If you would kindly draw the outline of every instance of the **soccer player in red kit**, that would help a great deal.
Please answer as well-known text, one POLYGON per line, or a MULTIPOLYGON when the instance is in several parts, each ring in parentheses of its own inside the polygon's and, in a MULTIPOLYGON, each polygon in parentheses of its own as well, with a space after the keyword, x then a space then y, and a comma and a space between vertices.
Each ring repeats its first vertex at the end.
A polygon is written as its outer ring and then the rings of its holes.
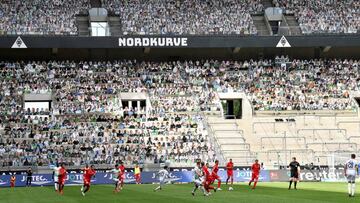
POLYGON ((251 168, 252 170, 252 177, 249 183, 249 187, 253 181, 254 182, 254 186, 251 188, 254 189, 256 188, 256 184, 257 184, 260 172, 260 167, 261 169, 260 163, 259 165, 258 160, 255 160, 255 162, 252 166, 251 168))
POLYGON ((10 180, 10 187, 13 188, 15 187, 16 177, 14 174, 12 174, 10 180))
POLYGON ((229 179, 231 182, 231 187, 230 185, 229 190, 233 190, 232 185, 233 187, 233 171, 234 165, 232 161, 232 159, 230 159, 226 166, 227 172, 227 177, 226 184, 228 184, 229 179))
POLYGON ((88 190, 89 191, 91 183, 91 179, 96 173, 95 168, 94 170, 94 165, 91 165, 91 168, 87 167, 84 169, 82 170, 84 171, 83 176, 83 182, 84 180, 83 186, 81 191, 83 196, 85 196, 85 194, 88 190))
POLYGON ((119 178, 120 185, 120 189, 121 191, 124 185, 125 175, 125 167, 122 161, 120 161, 119 171, 119 175, 118 179, 119 178))
MULTIPOLYGON (((88 165, 87 163, 85 166, 86 167, 81 169, 83 172, 83 180, 85 180, 85 177, 84 176, 87 170, 91 169, 90 168, 88 165)), ((81 188, 81 191, 85 190, 84 189, 84 184, 81 188)))
POLYGON ((216 189, 212 186, 211 185, 213 181, 213 178, 208 169, 208 164, 207 162, 206 166, 204 162, 201 163, 203 173, 205 177, 204 182, 204 187, 206 191, 210 194, 210 191, 208 190, 213 189, 215 193, 216 191, 216 189))
POLYGON ((66 164, 62 163, 59 171, 58 180, 59 184, 58 182, 59 186, 59 192, 62 196, 63 192, 64 186, 65 185, 65 181, 67 177, 67 172, 65 166, 65 165, 66 164))
POLYGON ((221 180, 220 176, 218 176, 219 166, 218 168, 219 161, 217 160, 216 159, 215 164, 212 170, 212 175, 211 173, 214 182, 216 179, 218 184, 217 186, 217 190, 221 190, 220 185, 221 187, 221 180))

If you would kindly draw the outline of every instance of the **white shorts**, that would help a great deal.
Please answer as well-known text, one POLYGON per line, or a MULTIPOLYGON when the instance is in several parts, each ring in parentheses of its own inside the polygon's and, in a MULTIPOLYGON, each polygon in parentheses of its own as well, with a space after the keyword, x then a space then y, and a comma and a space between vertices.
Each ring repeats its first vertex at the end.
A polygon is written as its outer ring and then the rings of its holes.
POLYGON ((194 182, 196 186, 201 186, 203 181, 199 179, 196 179, 194 182))
POLYGON ((57 182, 58 182, 58 176, 54 176, 54 183, 57 182))
POLYGON ((120 182, 119 181, 119 179, 115 178, 112 180, 116 183, 120 182))
POLYGON ((355 175, 347 175, 347 177, 346 177, 348 182, 351 183, 355 183, 355 179, 356 179, 355 175))
POLYGON ((162 185, 166 183, 166 179, 159 179, 159 183, 162 185))

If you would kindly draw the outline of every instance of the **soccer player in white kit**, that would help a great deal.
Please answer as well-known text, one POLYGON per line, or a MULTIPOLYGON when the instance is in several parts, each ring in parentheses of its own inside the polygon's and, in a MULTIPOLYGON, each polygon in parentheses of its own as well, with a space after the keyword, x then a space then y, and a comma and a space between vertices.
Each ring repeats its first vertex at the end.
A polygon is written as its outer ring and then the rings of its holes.
POLYGON ((345 177, 347 178, 348 184, 348 191, 349 197, 354 197, 355 193, 355 183, 356 175, 358 172, 358 164, 356 160, 355 161, 356 156, 355 154, 351 154, 351 159, 346 162, 345 167, 345 177))
POLYGON ((115 193, 119 192, 119 187, 120 183, 119 178, 119 173, 118 164, 116 164, 115 167, 116 168, 114 168, 110 171, 112 174, 112 181, 113 179, 115 186, 115 190, 114 188, 113 193, 115 193))
POLYGON ((203 186, 203 183, 204 179, 201 167, 201 160, 197 160, 196 167, 195 165, 194 172, 194 185, 195 185, 193 190, 192 191, 192 195, 194 196, 197 189, 200 187, 200 188, 203 192, 206 197, 207 195, 207 194, 203 186))
POLYGON ((54 183, 55 191, 58 191, 59 190, 59 186, 58 177, 60 168, 58 162, 53 168, 52 166, 53 171, 53 175, 54 183))
POLYGON ((156 189, 155 187, 154 191, 161 190, 162 190, 162 188, 165 183, 167 178, 169 177, 168 166, 164 166, 164 168, 159 171, 157 175, 159 178, 159 184, 160 184, 156 189))

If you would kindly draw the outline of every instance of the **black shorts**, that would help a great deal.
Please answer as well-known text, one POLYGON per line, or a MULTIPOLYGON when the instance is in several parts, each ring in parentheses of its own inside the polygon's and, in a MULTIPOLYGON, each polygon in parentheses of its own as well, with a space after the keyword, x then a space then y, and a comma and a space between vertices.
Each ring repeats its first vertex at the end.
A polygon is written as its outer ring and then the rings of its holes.
POLYGON ((293 178, 294 178, 298 179, 299 177, 298 171, 291 171, 290 177, 293 178))

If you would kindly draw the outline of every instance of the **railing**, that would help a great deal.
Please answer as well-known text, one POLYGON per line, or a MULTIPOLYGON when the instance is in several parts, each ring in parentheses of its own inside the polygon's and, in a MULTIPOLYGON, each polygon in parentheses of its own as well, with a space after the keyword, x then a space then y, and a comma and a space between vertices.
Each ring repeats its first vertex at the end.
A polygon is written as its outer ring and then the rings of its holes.
POLYGON ((337 124, 336 125, 339 129, 340 127, 340 125, 343 124, 358 124, 359 126, 359 130, 360 128, 360 121, 339 121, 335 123, 337 124))
POLYGON ((287 166, 289 162, 290 162, 292 157, 296 157, 299 162, 302 163, 309 163, 314 162, 315 158, 315 153, 313 150, 309 149, 303 149, 291 150, 285 149, 287 150, 268 150, 265 152, 260 152, 266 155, 267 159, 268 160, 272 160, 272 164, 274 164, 275 169, 276 167, 287 166), (272 155, 276 155, 275 160, 276 158, 275 163, 270 156, 272 155), (306 156, 306 160, 302 160, 305 158, 306 156))
POLYGON ((272 128, 270 131, 274 134, 278 133, 276 125, 279 124, 277 125, 283 124, 287 124, 287 129, 288 129, 290 133, 292 131, 289 129, 289 125, 291 124, 295 124, 295 129, 296 127, 296 122, 284 122, 268 121, 255 121, 257 122, 253 122, 252 126, 252 130, 255 135, 257 133, 256 128, 257 125, 260 125, 262 129, 265 133, 266 134, 268 134, 269 129, 264 129, 264 126, 262 125, 267 125, 267 124, 271 125, 271 129, 272 128))
POLYGON ((203 115, 204 120, 203 118, 204 127, 207 129, 210 141, 212 143, 215 145, 215 152, 217 156, 220 163, 220 165, 224 165, 226 163, 226 159, 223 154, 221 150, 221 145, 218 141, 212 128, 209 124, 205 115, 203 115))
POLYGON ((344 149, 349 149, 349 151, 353 151, 351 152, 357 151, 357 144, 348 142, 350 143, 335 142, 331 143, 321 142, 310 142, 306 144, 308 147, 312 145, 321 145, 322 149, 315 152, 324 152, 326 153, 331 152, 335 152, 340 151, 344 149), (329 149, 330 146, 333 146, 337 148, 338 149, 332 150, 334 149, 329 149), (326 147, 326 150, 323 149, 326 147))
MULTIPOLYGON (((329 136, 331 136, 331 132, 336 132, 336 131, 341 133, 342 134, 344 139, 348 141, 347 132, 347 130, 345 129, 298 129, 297 132, 298 137, 300 134, 300 132, 304 132, 308 131, 312 132, 313 139, 314 137, 315 139, 315 134, 316 134, 320 131, 327 131, 329 136)), ((318 137, 321 138, 321 136, 318 137)))
POLYGON ((274 111, 254 111, 254 114, 259 117, 263 117, 280 116, 278 117, 285 116, 298 116, 311 115, 318 116, 322 115, 331 116, 357 116, 357 109, 352 109, 354 110, 294 110, 274 111))
POLYGON ((276 148, 273 142, 273 139, 270 139, 268 138, 270 137, 262 137, 260 140, 261 151, 262 150, 264 149, 263 142, 264 139, 268 139, 270 140, 268 141, 270 142, 266 144, 268 144, 270 143, 272 147, 273 149, 277 149, 276 148))
POLYGON ((299 144, 298 140, 301 139, 303 140, 302 146, 306 147, 306 138, 304 137, 286 137, 286 134, 285 136, 281 136, 267 137, 261 137, 260 142, 261 140, 260 145, 261 143, 261 148, 264 148, 264 141, 262 140, 267 140, 268 138, 271 142, 276 139, 281 139, 283 147, 284 148, 280 150, 286 150, 287 145, 286 140, 289 139, 295 139, 297 143, 298 143, 300 147, 302 145, 300 144, 299 144))
POLYGON ((349 141, 350 143, 352 139, 359 139, 360 141, 360 136, 350 136, 348 137, 349 141))
MULTIPOLYGON (((240 135, 239 137, 230 137, 233 138, 237 138, 241 139, 245 144, 246 140, 242 135, 240 132, 238 132, 230 130, 214 130, 213 132, 215 136, 217 132, 226 132, 226 131, 230 132, 234 132, 240 135)), ((223 136, 220 138, 231 138, 229 137, 223 136)), ((217 140, 219 139, 218 137, 217 140)), ((234 144, 233 142, 232 144, 234 144)))
POLYGON ((273 36, 274 35, 273 32, 272 28, 269 22, 269 20, 267 16, 268 15, 264 15, 264 19, 268 32, 269 30, 270 36, 273 36))

